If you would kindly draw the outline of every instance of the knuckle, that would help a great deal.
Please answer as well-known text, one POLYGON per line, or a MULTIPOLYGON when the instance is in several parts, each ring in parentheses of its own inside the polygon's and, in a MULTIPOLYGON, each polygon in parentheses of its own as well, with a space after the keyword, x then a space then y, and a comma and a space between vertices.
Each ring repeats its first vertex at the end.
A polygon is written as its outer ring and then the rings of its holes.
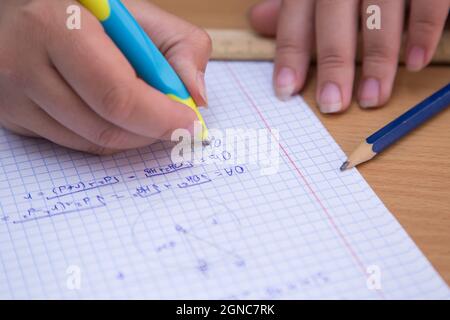
POLYGON ((134 111, 133 96, 132 90, 129 86, 125 85, 115 85, 106 91, 102 99, 102 109, 103 115, 115 123, 122 123, 126 121, 134 111))
POLYGON ((276 46, 277 53, 280 53, 292 55, 307 55, 308 53, 299 43, 295 42, 295 40, 290 38, 286 38, 280 37, 278 41, 277 42, 277 48, 276 46))
POLYGON ((318 60, 318 64, 323 68, 331 69, 335 69, 342 68, 349 64, 349 61, 344 55, 332 50, 331 50, 326 53, 320 54, 319 53, 318 60))
POLYGON ((364 50, 364 62, 367 62, 375 64, 392 64, 396 63, 397 55, 397 51, 389 46, 383 45, 373 45, 367 46, 364 50))
POLYGON ((344 2, 349 0, 317 0, 317 5, 319 9, 334 8, 340 5, 344 2))
POLYGON ((439 30, 442 28, 442 24, 438 19, 432 18, 434 17, 423 15, 425 16, 419 16, 413 21, 413 25, 414 27, 417 31, 427 35, 428 35, 437 31, 435 30, 439 30))

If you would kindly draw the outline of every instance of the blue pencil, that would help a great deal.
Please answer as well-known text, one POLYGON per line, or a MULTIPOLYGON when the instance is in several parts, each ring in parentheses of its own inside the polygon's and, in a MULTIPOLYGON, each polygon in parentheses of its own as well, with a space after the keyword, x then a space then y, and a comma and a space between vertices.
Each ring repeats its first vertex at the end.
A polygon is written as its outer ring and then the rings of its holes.
POLYGON ((356 166, 371 159, 407 134, 438 113, 446 109, 450 104, 450 82, 448 84, 394 120, 370 136, 358 146, 358 147, 342 165, 339 170, 343 171, 356 166))

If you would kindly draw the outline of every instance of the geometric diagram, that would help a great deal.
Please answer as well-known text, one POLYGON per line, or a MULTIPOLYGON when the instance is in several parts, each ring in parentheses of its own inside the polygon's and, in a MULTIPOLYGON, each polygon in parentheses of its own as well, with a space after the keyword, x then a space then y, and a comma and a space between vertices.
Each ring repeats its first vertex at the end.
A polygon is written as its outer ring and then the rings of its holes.
POLYGON ((157 263, 165 269, 185 269, 196 270, 205 276, 216 267, 239 268, 245 267, 245 260, 233 249, 238 246, 242 239, 239 220, 229 209, 226 205, 215 200, 195 196, 167 197, 170 193, 165 196, 159 195, 153 198, 153 204, 140 211, 132 229, 133 241, 139 252, 151 262, 157 263))

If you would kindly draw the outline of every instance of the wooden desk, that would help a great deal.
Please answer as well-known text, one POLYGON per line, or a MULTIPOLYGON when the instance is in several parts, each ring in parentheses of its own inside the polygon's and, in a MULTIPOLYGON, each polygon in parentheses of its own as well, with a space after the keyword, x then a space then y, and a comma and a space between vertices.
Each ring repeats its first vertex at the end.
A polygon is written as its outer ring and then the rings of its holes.
MULTIPOLYGON (((450 111, 449 109, 407 137, 373 161, 359 167, 360 171, 389 209, 395 216, 445 280, 450 285, 450 111)), ((324 116, 318 112, 314 98, 315 78, 314 73, 302 94, 343 150, 348 154, 364 138, 445 84, 450 80, 450 67, 441 66, 429 68, 417 74, 409 73, 401 66, 397 79, 392 100, 383 108, 368 111, 362 110, 355 104, 343 115, 324 116)), ((160 6, 196 24, 206 28, 249 28, 246 18, 246 11, 256 0, 153 0, 160 6)))

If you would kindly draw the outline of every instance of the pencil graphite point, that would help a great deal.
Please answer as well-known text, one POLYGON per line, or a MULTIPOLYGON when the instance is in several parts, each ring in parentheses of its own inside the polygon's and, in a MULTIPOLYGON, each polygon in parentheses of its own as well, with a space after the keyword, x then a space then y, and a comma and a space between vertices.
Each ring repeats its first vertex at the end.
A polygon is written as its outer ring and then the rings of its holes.
POLYGON ((349 162, 350 161, 346 161, 341 165, 340 170, 340 171, 344 171, 348 168, 349 162))

